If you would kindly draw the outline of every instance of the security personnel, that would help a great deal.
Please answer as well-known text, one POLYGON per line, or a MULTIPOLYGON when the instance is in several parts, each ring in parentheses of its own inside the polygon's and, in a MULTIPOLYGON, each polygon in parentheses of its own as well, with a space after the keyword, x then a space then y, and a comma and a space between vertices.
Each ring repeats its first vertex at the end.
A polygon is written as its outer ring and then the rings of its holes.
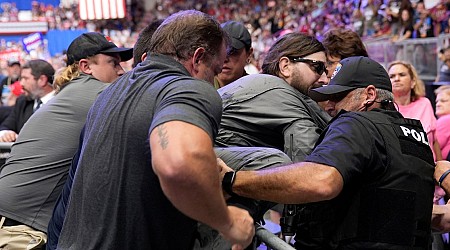
POLYGON ((380 64, 366 57, 349 57, 340 62, 329 85, 311 91, 310 96, 317 101, 329 100, 327 105, 339 112, 321 136, 312 153, 302 162, 266 171, 243 171, 233 172, 222 164, 223 187, 228 193, 286 204, 296 204, 318 202, 314 204, 321 214, 311 213, 310 222, 299 226, 304 227, 296 233, 296 248, 301 249, 428 249, 430 242, 430 228, 434 187, 433 177, 434 167, 432 153, 420 121, 404 118, 395 110, 390 80, 386 71, 380 64), (314 226, 305 240, 305 227, 314 226))

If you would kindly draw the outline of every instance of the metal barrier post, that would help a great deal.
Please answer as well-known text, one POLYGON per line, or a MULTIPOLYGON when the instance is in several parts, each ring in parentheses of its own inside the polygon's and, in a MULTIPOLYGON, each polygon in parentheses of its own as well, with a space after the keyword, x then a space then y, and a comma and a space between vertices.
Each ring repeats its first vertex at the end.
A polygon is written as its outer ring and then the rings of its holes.
POLYGON ((255 234, 258 239, 265 243, 265 245, 275 250, 296 250, 292 246, 287 243, 272 233, 260 225, 256 223, 255 228, 255 234))
POLYGON ((7 158, 9 157, 12 144, 14 143, 12 142, 0 142, 0 167, 4 164, 7 158))
POLYGON ((6 150, 10 150, 12 146, 13 142, 0 142, 0 149, 6 150))

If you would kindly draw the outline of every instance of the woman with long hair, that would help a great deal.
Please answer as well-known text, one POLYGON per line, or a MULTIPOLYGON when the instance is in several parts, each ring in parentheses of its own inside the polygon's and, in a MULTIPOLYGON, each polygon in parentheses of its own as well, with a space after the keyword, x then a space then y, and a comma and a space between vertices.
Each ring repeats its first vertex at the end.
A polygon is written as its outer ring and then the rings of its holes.
POLYGON ((401 61, 394 61, 389 65, 388 70, 392 85, 392 91, 394 95, 394 99, 398 106, 400 112, 404 117, 416 119, 420 120, 424 129, 427 133, 428 141, 433 153, 435 160, 441 160, 442 157, 439 145, 436 139, 436 119, 430 100, 425 97, 425 87, 423 81, 419 78, 416 70, 412 64, 401 61))

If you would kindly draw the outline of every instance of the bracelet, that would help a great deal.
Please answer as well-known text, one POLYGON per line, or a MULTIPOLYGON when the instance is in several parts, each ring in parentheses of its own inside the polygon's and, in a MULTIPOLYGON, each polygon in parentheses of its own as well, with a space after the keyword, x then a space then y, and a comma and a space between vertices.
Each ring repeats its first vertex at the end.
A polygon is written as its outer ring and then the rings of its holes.
POLYGON ((445 178, 450 173, 450 169, 447 170, 443 173, 439 179, 438 183, 440 188, 441 186, 442 188, 442 183, 445 178))
POLYGON ((232 187, 234 183, 236 175, 236 173, 235 171, 225 172, 222 182, 222 186, 225 191, 230 195, 233 196, 238 196, 232 191, 232 187))

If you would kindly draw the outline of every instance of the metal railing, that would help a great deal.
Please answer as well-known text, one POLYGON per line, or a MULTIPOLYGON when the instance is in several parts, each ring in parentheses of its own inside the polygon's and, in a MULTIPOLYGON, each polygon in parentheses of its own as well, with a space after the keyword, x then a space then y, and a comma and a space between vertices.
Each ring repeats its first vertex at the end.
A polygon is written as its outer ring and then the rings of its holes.
MULTIPOLYGON (((255 234, 257 238, 267 246, 267 249, 280 250, 294 250, 296 249, 281 239, 276 235, 269 231, 265 228, 257 223, 256 222, 255 229, 255 234)), ((257 248, 260 249, 262 248, 257 248)))
POLYGON ((393 61, 398 60, 406 61, 413 64, 422 80, 427 81, 434 81, 439 70, 442 64, 438 57, 438 51, 443 48, 450 46, 450 34, 445 35, 441 35, 438 37, 409 39, 398 42, 392 42, 389 37, 366 40, 364 41, 370 57, 386 67, 393 61))
POLYGON ((0 150, 10 150, 13 143, 14 142, 0 142, 0 150))
POLYGON ((0 142, 0 167, 4 164, 6 160, 10 155, 10 151, 13 144, 13 142, 0 142))

